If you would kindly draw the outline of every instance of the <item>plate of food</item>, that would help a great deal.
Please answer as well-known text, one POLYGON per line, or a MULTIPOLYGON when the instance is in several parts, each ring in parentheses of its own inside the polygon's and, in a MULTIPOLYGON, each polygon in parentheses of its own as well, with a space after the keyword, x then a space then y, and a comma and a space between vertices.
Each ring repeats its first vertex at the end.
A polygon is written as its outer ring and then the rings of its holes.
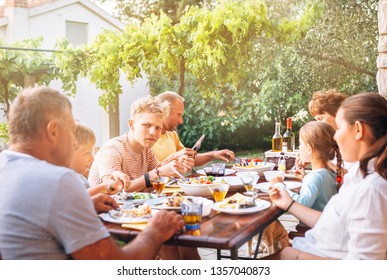
POLYGON ((117 202, 118 203, 122 203, 131 202, 136 204, 140 204, 151 199, 156 199, 158 195, 144 192, 129 192, 131 193, 123 192, 118 192, 118 193, 112 196, 117 202))
POLYGON ((275 163, 265 162, 244 162, 246 163, 241 162, 233 165, 233 169, 237 171, 238 172, 258 172, 259 175, 262 176, 264 171, 269 171, 274 169, 275 165, 275 163))
MULTIPOLYGON (((302 186, 302 182, 289 181, 285 181, 282 183, 284 183, 287 189, 292 190, 298 188, 302 186)), ((263 182, 265 183, 260 183, 256 184, 255 188, 261 191, 262 192, 268 192, 268 189, 271 184, 268 182, 263 182)))
MULTIPOLYGON (((237 171, 235 170, 226 168, 225 171, 224 175, 221 176, 227 176, 235 173, 237 171)), ((207 175, 204 170, 205 169, 201 169, 196 171, 198 172, 196 173, 203 175, 207 175)))
POLYGON ((163 210, 161 209, 168 210, 181 210, 180 204, 185 198, 182 194, 181 192, 175 192, 170 196, 166 198, 164 198, 163 202, 159 205, 151 207, 154 209, 156 209, 163 210))
POLYGON ((152 216, 152 210, 149 204, 144 203, 144 204, 137 207, 137 208, 133 206, 132 208, 128 209, 121 207, 119 209, 108 211, 110 212, 98 214, 102 219, 103 220, 108 222, 121 224, 134 223, 146 223, 152 216))
POLYGON ((269 208, 271 205, 271 203, 265 200, 260 199, 242 198, 235 198, 231 197, 231 198, 225 200, 214 204, 213 209, 217 211, 229 214, 236 215, 244 215, 254 213, 269 208))
POLYGON ((208 197, 212 197, 210 190, 209 191, 208 186, 214 185, 218 185, 223 184, 228 182, 218 177, 208 176, 198 176, 200 177, 190 178, 186 178, 184 182, 180 181, 178 183, 182 190, 186 195, 197 196, 208 197))

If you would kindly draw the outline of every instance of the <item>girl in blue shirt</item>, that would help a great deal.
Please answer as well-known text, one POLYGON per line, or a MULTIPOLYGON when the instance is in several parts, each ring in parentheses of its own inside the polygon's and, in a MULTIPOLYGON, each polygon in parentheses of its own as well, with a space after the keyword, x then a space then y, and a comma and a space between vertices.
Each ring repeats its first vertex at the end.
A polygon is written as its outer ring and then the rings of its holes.
MULTIPOLYGON (((335 131, 333 127, 323 122, 313 121, 304 125, 300 131, 300 144, 299 148, 302 161, 311 163, 312 171, 307 174, 302 168, 295 171, 296 176, 302 180, 302 186, 299 193, 292 192, 291 190, 287 190, 294 201, 319 211, 322 211, 329 200, 337 192, 336 173, 329 168, 329 161, 336 156, 340 165, 341 157, 336 143, 333 138, 335 131)), ((274 178, 271 183, 278 186, 283 185, 282 178, 274 178)))

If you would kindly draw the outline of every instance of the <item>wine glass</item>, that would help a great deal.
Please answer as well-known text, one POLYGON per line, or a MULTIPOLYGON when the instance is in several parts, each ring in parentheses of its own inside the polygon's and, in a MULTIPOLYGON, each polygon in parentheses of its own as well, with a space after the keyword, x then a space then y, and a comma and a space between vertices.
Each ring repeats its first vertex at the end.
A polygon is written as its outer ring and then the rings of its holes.
POLYGON ((254 196, 254 188, 259 178, 258 172, 238 172, 237 175, 241 180, 246 190, 245 195, 254 196))
POLYGON ((162 192, 169 179, 168 177, 160 176, 158 176, 158 177, 154 179, 150 179, 150 182, 152 186, 156 192, 156 194, 158 197, 165 196, 162 192))

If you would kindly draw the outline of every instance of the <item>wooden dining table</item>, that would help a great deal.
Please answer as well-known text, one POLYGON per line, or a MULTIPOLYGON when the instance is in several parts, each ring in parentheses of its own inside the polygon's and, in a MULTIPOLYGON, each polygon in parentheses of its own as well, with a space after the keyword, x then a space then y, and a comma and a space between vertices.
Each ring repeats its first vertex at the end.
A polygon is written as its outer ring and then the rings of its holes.
MULTIPOLYGON (((258 250, 263 231, 269 225, 285 212, 272 204, 269 208, 251 214, 239 215, 228 214, 212 210, 209 215, 202 218, 199 230, 184 232, 174 236, 164 243, 170 245, 182 246, 200 248, 211 248, 217 250, 217 259, 228 258, 235 260, 238 259, 245 259, 247 258, 238 256, 238 249, 248 241, 252 239, 254 236, 258 235, 258 240, 254 255, 254 258, 257 258, 258 250), (229 250, 230 255, 222 255, 222 250, 229 250)), ((112 236, 118 240, 129 242, 135 238, 141 231, 127 228, 124 228, 119 224, 103 222, 112 236)), ((260 192, 258 198, 270 201, 268 194, 260 192)), ((244 192, 242 184, 237 192, 244 192)), ((260 178, 259 182, 265 182, 264 178, 260 178)), ((235 191, 229 193, 228 196, 236 193, 235 191)), ((239 188, 234 186, 233 189, 239 188)))

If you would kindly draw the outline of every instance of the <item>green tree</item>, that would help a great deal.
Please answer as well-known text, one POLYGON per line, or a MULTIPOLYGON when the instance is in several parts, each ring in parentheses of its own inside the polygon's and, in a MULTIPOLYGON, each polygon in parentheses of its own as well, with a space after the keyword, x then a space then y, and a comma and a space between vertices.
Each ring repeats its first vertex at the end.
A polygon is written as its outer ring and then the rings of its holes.
MULTIPOLYGON (((185 125, 180 131, 184 143, 191 144, 205 130, 212 145, 217 147, 226 140, 228 144, 239 145, 233 139, 246 143, 247 135, 252 136, 251 144, 268 140, 272 133, 275 118, 283 122, 287 116, 294 116, 303 109, 314 91, 335 87, 350 94, 365 90, 375 90, 377 26, 377 0, 359 1, 328 0, 318 1, 292 0, 268 1, 251 0, 242 1, 211 1, 211 5, 195 5, 186 7, 178 21, 159 8, 157 13, 145 12, 140 24, 131 22, 122 33, 107 31, 103 33, 91 44, 79 49, 72 49, 62 44, 63 52, 57 55, 58 68, 71 79, 80 74, 88 77, 104 92, 99 103, 106 108, 121 92, 119 81, 120 73, 125 73, 128 80, 133 82, 144 73, 150 79, 151 91, 157 93, 166 89, 177 91, 187 99, 185 125)), ((296 128, 302 124, 295 122, 296 128)))
MULTIPOLYGON (((119 0, 114 2, 116 2, 116 6, 115 10, 118 14, 118 17, 124 22, 133 22, 133 20, 143 23, 145 20, 147 18, 154 14, 158 16, 162 13, 166 14, 170 18, 174 24, 178 23, 180 19, 185 12, 187 7, 195 5, 208 5, 214 1, 208 0, 178 0, 180 1, 172 0, 150 0, 146 1, 140 0, 119 0)), ((106 2, 106 0, 101 0, 98 2, 106 2)))
MULTIPOLYGON (((10 103, 18 92, 27 85, 31 85, 36 82, 38 84, 48 84, 54 77, 52 69, 53 65, 52 62, 51 55, 46 53, 35 51, 27 51, 22 49, 35 49, 40 47, 43 38, 40 37, 36 39, 29 39, 17 42, 9 46, 12 49, 4 49, 0 50, 0 103, 4 105, 3 110, 6 116, 9 110, 10 103), (21 51, 17 49, 21 47, 21 51)), ((4 46, 4 42, 0 42, 1 45, 4 46)))

